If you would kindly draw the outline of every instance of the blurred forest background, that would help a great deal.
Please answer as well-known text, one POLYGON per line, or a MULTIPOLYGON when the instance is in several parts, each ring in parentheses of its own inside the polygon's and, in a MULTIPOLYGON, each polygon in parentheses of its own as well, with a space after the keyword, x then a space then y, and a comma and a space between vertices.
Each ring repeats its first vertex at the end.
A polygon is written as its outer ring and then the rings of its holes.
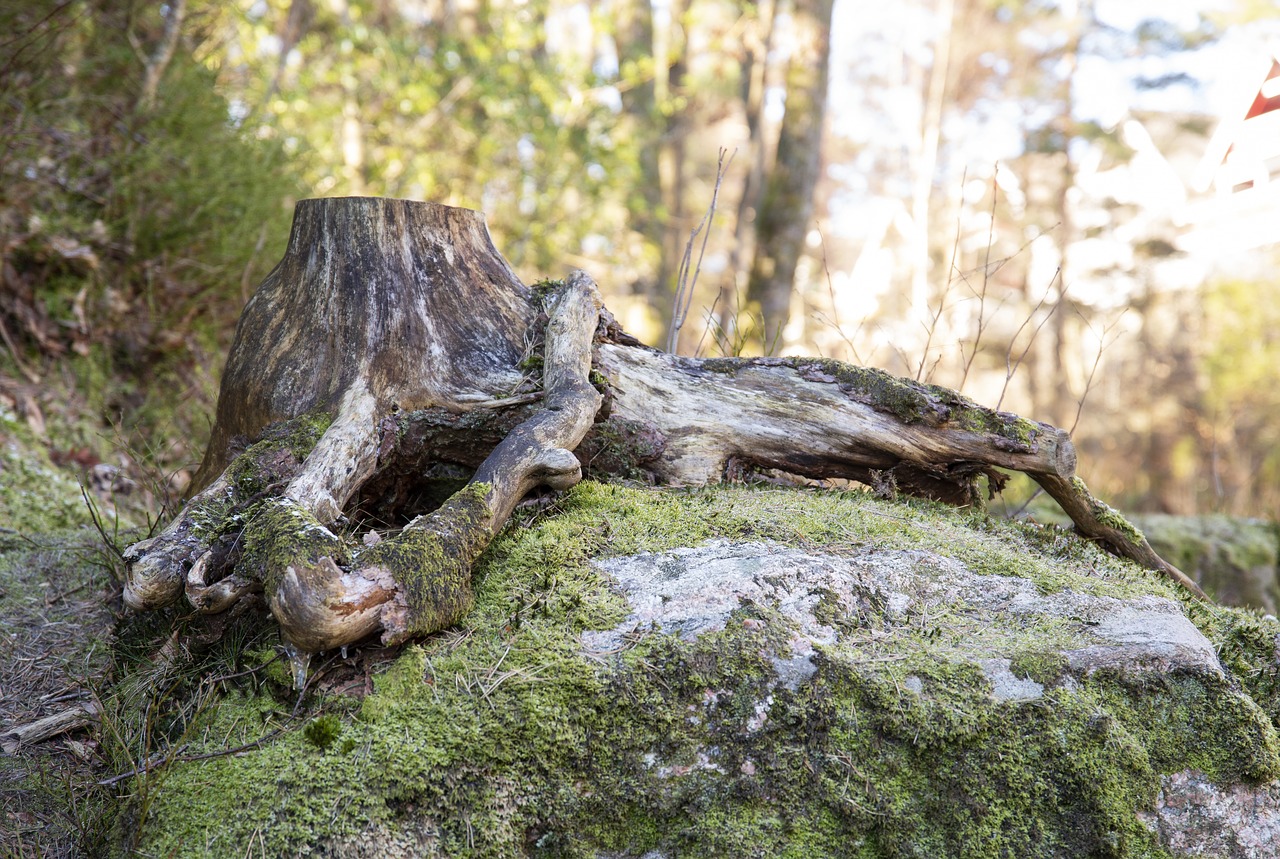
POLYGON ((371 194, 431 200, 484 210, 497 246, 526 282, 587 268, 628 331, 684 354, 823 354, 962 389, 977 400, 1073 429, 1085 479, 1105 496, 1135 510, 1280 517, 1280 180, 1267 181, 1280 165, 1280 11, 1268 0, 1203 3, 1133 0, 758 0, 148 0, 25 0, 0 5, 0 416, 46 443, 55 462, 143 492, 157 505, 180 494, 208 435, 219 374, 241 306, 283 251, 294 201, 306 196, 371 194))

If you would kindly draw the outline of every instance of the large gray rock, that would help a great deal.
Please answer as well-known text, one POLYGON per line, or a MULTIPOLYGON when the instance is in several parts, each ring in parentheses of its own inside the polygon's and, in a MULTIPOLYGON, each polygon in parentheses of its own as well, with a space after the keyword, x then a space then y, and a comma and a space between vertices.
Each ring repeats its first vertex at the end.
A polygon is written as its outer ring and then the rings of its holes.
POLYGON ((912 617, 952 616, 961 611, 972 633, 953 655, 957 661, 978 664, 989 677, 1000 677, 994 697, 1030 700, 1030 690, 1040 684, 1011 677, 1009 652, 1059 653, 1070 672, 1063 679, 1107 668, 1123 676, 1149 672, 1206 674, 1220 680, 1223 673, 1212 644, 1188 619, 1177 602, 1166 597, 1144 596, 1122 599, 1063 591, 1045 596, 1030 580, 1008 576, 977 575, 964 565, 936 552, 916 550, 874 550, 847 557, 813 553, 772 544, 715 540, 702 547, 604 560, 596 565, 619 583, 632 609, 627 618, 611 631, 583 633, 584 647, 596 651, 617 649, 625 638, 641 630, 673 633, 691 641, 703 632, 723 630, 735 612, 752 605, 769 606, 794 623, 795 633, 789 643, 789 655, 777 657, 781 675, 791 688, 818 670, 811 660, 819 646, 836 655, 847 636, 818 620, 815 611, 828 599, 826 616, 857 617, 870 605, 878 606, 885 623, 909 623, 912 617), (1025 641, 1010 643, 1009 626, 1048 631, 1048 639, 1028 635, 1025 641))
MULTIPOLYGON (((323 705, 330 714, 246 753, 174 763, 146 787, 146 817, 120 817, 140 833, 138 849, 156 855, 229 855, 252 845, 272 856, 840 857, 1271 856, 1272 831, 1242 810, 1273 808, 1280 757, 1275 725, 1276 622, 1187 602, 1166 583, 1062 532, 994 522, 976 514, 847 494, 749 490, 641 491, 585 483, 559 502, 555 513, 513 525, 478 570, 478 606, 465 627, 411 646, 373 672, 372 693, 346 680, 323 705)), ((205 755, 257 739, 293 701, 243 687, 206 709, 184 739, 187 756, 205 755)))
POLYGON ((1192 769, 1162 776, 1162 785, 1153 810, 1139 812, 1140 819, 1159 835, 1160 840, 1174 855, 1219 857, 1223 859, 1250 859, 1280 856, 1280 786, 1274 783, 1259 786, 1239 785, 1219 786, 1192 769))

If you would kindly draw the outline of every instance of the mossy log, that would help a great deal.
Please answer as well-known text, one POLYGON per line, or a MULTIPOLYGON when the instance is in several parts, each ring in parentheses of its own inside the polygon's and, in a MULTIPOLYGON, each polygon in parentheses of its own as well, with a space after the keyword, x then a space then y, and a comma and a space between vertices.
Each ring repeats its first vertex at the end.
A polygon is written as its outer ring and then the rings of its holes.
POLYGON ((219 613, 263 592, 287 639, 307 651, 330 649, 378 633, 389 643, 452 625, 471 608, 470 568, 522 498, 537 487, 565 490, 587 474, 665 484, 701 484, 768 469, 806 477, 854 479, 880 488, 957 504, 980 503, 978 477, 1002 484, 1001 469, 1020 470, 1042 483, 1082 530, 1112 551, 1199 589, 1152 551, 1141 534, 1092 496, 1075 475, 1075 451, 1066 431, 981 406, 954 392, 827 359, 686 359, 647 348, 618 328, 585 272, 531 287, 522 283, 493 246, 481 213, 427 203, 371 198, 337 198, 299 202, 286 254, 243 311, 225 372, 212 437, 186 506, 161 534, 128 549, 127 604, 145 610, 186 597, 199 610, 219 613), (441 485, 457 491, 437 504, 441 485))

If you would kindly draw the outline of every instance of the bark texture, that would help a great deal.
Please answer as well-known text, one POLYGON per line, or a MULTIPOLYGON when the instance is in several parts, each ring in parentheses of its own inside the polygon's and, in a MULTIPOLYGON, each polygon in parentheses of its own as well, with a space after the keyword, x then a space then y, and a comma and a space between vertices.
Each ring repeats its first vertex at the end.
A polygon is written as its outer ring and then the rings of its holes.
POLYGON ((494 248, 481 213, 469 210, 378 198, 309 199, 299 202, 285 256, 254 293, 242 314, 224 374, 212 439, 194 483, 199 490, 225 470, 234 438, 255 438, 265 426, 317 410, 348 416, 356 409, 411 410, 440 405, 467 408, 503 397, 522 382, 517 366, 525 349, 527 332, 537 316, 531 293, 494 248))
POLYGON ((262 593, 289 640, 303 650, 320 651, 376 635, 392 643, 453 625, 471 609, 471 567, 523 497, 538 487, 565 490, 586 474, 669 484, 702 484, 769 470, 806 477, 855 479, 889 494, 900 492, 958 504, 981 504, 979 476, 999 488, 1003 468, 1025 472, 1044 485, 1085 533, 1111 550, 1199 589, 1151 550, 1142 536, 1075 479, 1075 453, 1067 432, 979 405, 952 391, 821 358, 683 359, 647 348, 622 332, 601 304, 594 282, 583 272, 530 288, 519 282, 492 244, 478 212, 397 200, 342 198, 300 202, 286 255, 245 307, 224 377, 214 431, 192 497, 164 532, 130 548, 125 600, 134 608, 151 608, 185 596, 197 610, 220 613, 262 593))

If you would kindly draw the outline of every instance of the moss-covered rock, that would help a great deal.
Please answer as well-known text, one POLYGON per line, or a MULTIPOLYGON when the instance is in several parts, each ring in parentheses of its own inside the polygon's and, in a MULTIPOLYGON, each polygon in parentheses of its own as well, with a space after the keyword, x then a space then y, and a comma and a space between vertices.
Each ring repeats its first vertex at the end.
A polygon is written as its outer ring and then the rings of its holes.
POLYGON ((1184 611, 1181 594, 1163 580, 1058 531, 1016 525, 928 504, 881 501, 860 493, 726 489, 663 492, 584 483, 542 513, 524 512, 491 547, 476 570, 476 605, 461 627, 406 647, 368 681, 332 690, 295 723, 279 721, 293 700, 272 698, 270 685, 230 684, 172 739, 183 753, 124 788, 117 829, 147 855, 220 856, 252 851, 281 856, 820 857, 1171 856, 1186 848, 1167 828, 1171 792, 1190 778, 1232 796, 1280 776, 1280 749, 1271 706, 1280 624, 1262 617, 1199 605, 1184 611), (267 736, 263 745, 219 756, 267 736))
POLYGON ((1259 608, 1275 616, 1280 610, 1280 531, 1274 523, 1219 515, 1194 517, 1148 514, 1132 517, 1158 553, 1192 577, 1213 598, 1229 605, 1259 608))

